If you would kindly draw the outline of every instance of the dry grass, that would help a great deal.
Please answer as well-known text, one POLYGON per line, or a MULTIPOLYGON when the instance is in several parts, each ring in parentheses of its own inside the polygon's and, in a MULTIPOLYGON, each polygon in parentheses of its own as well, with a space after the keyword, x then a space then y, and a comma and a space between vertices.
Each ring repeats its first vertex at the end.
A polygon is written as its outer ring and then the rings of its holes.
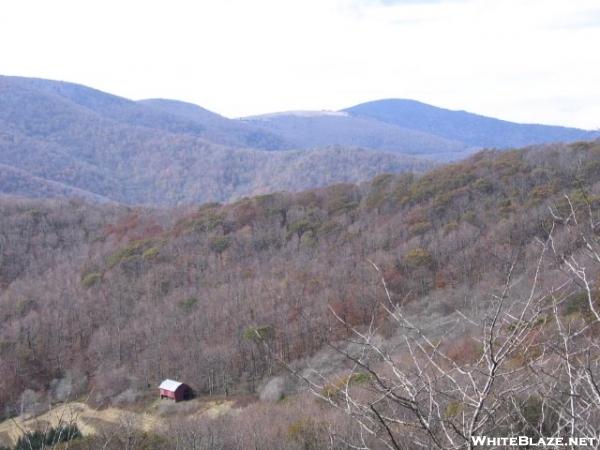
POLYGON ((152 402, 143 409, 139 404, 135 411, 112 407, 101 409, 95 409, 82 402, 71 402, 55 406, 49 411, 35 418, 17 417, 0 422, 0 444, 12 446, 25 431, 42 430, 48 427, 55 427, 61 423, 75 423, 84 435, 92 435, 120 425, 125 422, 135 424, 135 427, 143 431, 154 431, 160 428, 162 424, 166 419, 174 417, 199 418, 204 417, 215 418, 234 411, 236 406, 247 405, 250 400, 245 397, 241 399, 223 397, 209 400, 199 399, 176 403, 166 400, 157 400, 152 402))

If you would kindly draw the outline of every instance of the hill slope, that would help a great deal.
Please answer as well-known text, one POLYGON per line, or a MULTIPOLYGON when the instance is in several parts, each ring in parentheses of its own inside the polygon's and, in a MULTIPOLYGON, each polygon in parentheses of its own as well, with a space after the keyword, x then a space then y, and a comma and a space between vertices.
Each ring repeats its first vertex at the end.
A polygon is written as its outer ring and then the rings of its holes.
POLYGON ((600 133, 572 128, 532 124, 520 124, 487 117, 463 111, 454 111, 436 107, 413 100, 397 99, 387 99, 360 104, 343 110, 353 116, 375 120, 461 142, 468 146, 476 147, 499 148, 517 147, 550 142, 567 142, 591 139, 600 133))
POLYGON ((28 197, 33 198, 42 196, 45 197, 80 197, 89 200, 104 202, 111 201, 105 197, 91 193, 91 192, 53 181, 37 177, 23 170, 2 164, 0 164, 0 185, 4 194, 10 194, 22 197, 28 197))
POLYGON ((479 149, 486 148, 498 148, 502 149, 553 142, 568 142, 591 139, 600 135, 600 133, 572 128, 530 124, 519 124, 478 115, 462 111, 451 111, 412 100, 390 99, 364 103, 339 111, 297 111, 274 113, 242 118, 243 122, 265 131, 279 135, 299 148, 309 148, 331 145, 357 145, 362 147, 427 157, 437 161, 449 161, 461 159, 479 149))
POLYGON ((287 189, 302 189, 319 186, 332 182, 364 180, 379 172, 421 171, 431 166, 429 162, 416 160, 405 156, 357 149, 325 149, 309 152, 271 152, 246 148, 251 143, 267 147, 280 145, 279 138, 243 123, 226 119, 197 107, 162 101, 135 102, 78 85, 44 80, 2 77, 0 81, 0 163, 13 168, 0 187, 0 192, 41 197, 58 193, 57 189, 47 190, 41 186, 56 183, 66 188, 61 190, 66 194, 76 190, 89 198, 99 196, 118 202, 161 205, 211 201, 224 201, 255 193, 287 189), (207 138, 232 144, 228 146, 213 142, 207 138))
MULTIPOLYGON (((80 111, 92 112, 103 118, 123 124, 145 127, 179 134, 183 133, 205 138, 216 143, 237 147, 249 147, 273 150, 288 147, 281 138, 226 118, 195 105, 169 100, 145 100, 137 102, 133 101, 78 84, 41 79, 14 77, 0 77, 0 83, 7 103, 12 95, 14 102, 24 95, 32 102, 32 108, 22 112, 32 119, 36 119, 36 113, 43 114, 43 110, 35 111, 40 108, 51 107, 47 102, 53 99, 81 108, 80 111), (46 98, 37 100, 33 97, 41 97, 46 98)), ((4 108, 8 107, 6 102, 4 108)))
MULTIPOLYGON (((531 389, 546 385, 538 380, 563 362, 552 353, 563 341, 548 313, 568 325, 584 327, 574 345, 589 337, 597 346, 599 318, 590 329, 591 308, 599 299, 595 283, 587 295, 578 283, 569 280, 561 260, 584 262, 591 284, 600 276, 597 254, 600 204, 600 141, 478 153, 465 161, 440 167, 419 177, 410 174, 380 175, 362 185, 340 184, 308 191, 256 196, 225 205, 213 204, 174 209, 147 208, 77 201, 0 198, 0 405, 0 415, 41 413, 50 404, 86 398, 92 407, 117 406, 149 412, 147 399, 156 397, 155 387, 165 376, 181 379, 193 386, 199 396, 252 397, 283 375, 280 362, 325 376, 319 402, 300 401, 288 390, 285 401, 252 405, 216 422, 189 422, 200 402, 179 403, 181 415, 167 403, 173 419, 172 440, 188 431, 212 436, 226 448, 237 448, 244 438, 254 442, 249 448, 327 448, 332 425, 343 438, 352 437, 356 424, 340 432, 341 417, 328 414, 337 401, 346 409, 342 390, 364 386, 360 394, 372 393, 377 381, 359 371, 338 346, 347 338, 358 354, 365 353, 351 328, 377 333, 372 339, 412 374, 410 379, 428 381, 414 365, 415 355, 410 345, 415 326, 430 332, 435 354, 448 354, 450 367, 455 363, 487 382, 481 342, 473 338, 491 326, 462 328, 457 310, 472 316, 497 304, 508 305, 497 328, 507 335, 522 332, 527 350, 507 353, 507 379, 529 377, 531 389), (536 310, 528 326, 510 307, 512 302, 532 298, 532 280, 539 285, 536 294, 550 306, 536 310), (404 327, 383 311, 392 305, 412 322, 404 327), (553 229, 552 252, 542 259, 539 252, 553 229), (536 344, 549 336, 547 351, 538 352, 536 344), (389 298, 383 289, 380 276, 385 277, 389 298)), ((104 408, 129 422, 127 428, 100 421, 102 415, 81 404, 81 418, 94 445, 73 448, 124 448, 136 426, 149 432, 155 421, 168 425, 164 414, 142 416, 153 421, 146 427, 135 415, 104 408), (105 437, 117 440, 112 447, 102 446, 105 437)), ((17 425, 36 426, 23 418, 0 424, 0 439, 14 440, 17 425)), ((582 359, 582 373, 599 376, 598 362, 582 359)), ((380 353, 359 367, 380 372, 382 360, 380 353)), ((443 390, 441 412, 457 402, 443 390)), ((565 405, 564 388, 571 379, 566 376, 557 392, 565 405)), ((494 385, 500 399, 508 396, 504 384, 494 385)), ((151 448, 171 448, 164 442, 151 448)), ((426 390, 424 404, 432 404, 426 390)), ((367 448, 388 448, 373 443, 367 448)))
POLYGON ((347 332, 330 321, 329 306, 353 324, 367 324, 380 286, 368 260, 376 261, 385 275, 394 301, 401 301, 424 322, 448 315, 469 294, 502 287, 515 255, 525 259, 515 267, 515 276, 529 276, 527 269, 537 256, 538 239, 549 216, 548 207, 565 208, 564 193, 581 204, 583 186, 595 211, 600 205, 600 143, 534 148, 525 151, 483 152, 461 163, 444 166, 417 178, 411 174, 379 176, 361 186, 343 184, 292 194, 274 194, 247 198, 228 205, 207 204, 196 208, 169 210, 136 208, 80 202, 0 199, 0 362, 0 403, 14 405, 23 389, 46 390, 50 380, 64 377, 66 372, 88 374, 94 402, 101 404, 129 388, 139 389, 148 378, 154 383, 167 373, 189 380, 199 391, 256 390, 257 379, 272 371, 272 357, 254 346, 253 329, 275 330, 269 336, 274 350, 288 361, 315 353, 326 340, 347 332))
POLYGON ((132 204, 172 205, 211 201, 230 201, 244 196, 287 189, 300 190, 338 182, 360 182, 383 172, 423 171, 433 166, 430 160, 443 161, 460 159, 482 146, 503 147, 549 141, 568 141, 593 136, 592 132, 565 128, 514 124, 467 113, 449 111, 416 102, 400 100, 379 101, 356 106, 340 112, 303 112, 272 114, 239 120, 228 119, 193 104, 161 99, 133 101, 71 83, 15 77, 0 77, 0 159, 2 179, 0 193, 39 197, 73 195, 132 204))
POLYGON ((470 147, 462 142, 437 136, 429 132, 425 132, 395 125, 366 117, 354 116, 348 113, 306 112, 289 112, 250 117, 241 120, 246 123, 269 132, 283 136, 299 148, 312 148, 332 145, 353 146, 426 157, 439 161, 451 159, 458 159, 473 151, 470 147))

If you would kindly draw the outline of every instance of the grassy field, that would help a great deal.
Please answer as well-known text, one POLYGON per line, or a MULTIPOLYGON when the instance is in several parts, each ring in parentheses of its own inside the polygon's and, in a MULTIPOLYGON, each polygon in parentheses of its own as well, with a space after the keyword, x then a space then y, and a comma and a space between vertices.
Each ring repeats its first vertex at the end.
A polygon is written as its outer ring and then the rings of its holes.
POLYGON ((0 445, 14 445, 19 437, 27 431, 42 430, 61 424, 75 423, 84 436, 95 434, 99 431, 121 426, 130 426, 145 431, 155 431, 159 430, 163 421, 171 417, 183 417, 192 418, 206 415, 211 418, 231 412, 236 403, 236 399, 205 399, 201 398, 179 403, 174 403, 168 400, 155 400, 132 409, 128 409, 111 407, 99 409, 95 409, 83 402, 70 402, 54 406, 48 411, 35 417, 27 416, 19 416, 0 422, 0 445))

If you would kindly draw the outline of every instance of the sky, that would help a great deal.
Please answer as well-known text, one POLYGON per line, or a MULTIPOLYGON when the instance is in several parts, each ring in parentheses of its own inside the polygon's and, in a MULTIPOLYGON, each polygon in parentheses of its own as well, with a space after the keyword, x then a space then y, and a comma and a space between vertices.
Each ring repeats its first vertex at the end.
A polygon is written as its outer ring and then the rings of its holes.
POLYGON ((591 129, 600 129, 600 0, 167 0, 21 0, 1 3, 0 12, 0 74, 37 77, 75 82, 133 99, 162 97, 195 103, 231 118, 284 110, 336 110, 367 101, 385 98, 410 98, 446 108, 464 110, 514 121, 565 125, 591 129))

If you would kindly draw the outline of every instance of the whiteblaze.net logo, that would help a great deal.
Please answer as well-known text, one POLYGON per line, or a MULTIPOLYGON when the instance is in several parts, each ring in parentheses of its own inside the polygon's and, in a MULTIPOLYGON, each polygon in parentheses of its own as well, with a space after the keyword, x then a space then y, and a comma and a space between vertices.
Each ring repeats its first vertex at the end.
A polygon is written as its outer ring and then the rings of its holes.
POLYGON ((472 442, 474 446, 487 447, 500 447, 504 446, 521 447, 551 447, 588 446, 594 446, 599 443, 599 439, 594 437, 571 437, 567 438, 559 437, 547 437, 533 438, 526 436, 498 437, 479 436, 472 436, 472 442))

